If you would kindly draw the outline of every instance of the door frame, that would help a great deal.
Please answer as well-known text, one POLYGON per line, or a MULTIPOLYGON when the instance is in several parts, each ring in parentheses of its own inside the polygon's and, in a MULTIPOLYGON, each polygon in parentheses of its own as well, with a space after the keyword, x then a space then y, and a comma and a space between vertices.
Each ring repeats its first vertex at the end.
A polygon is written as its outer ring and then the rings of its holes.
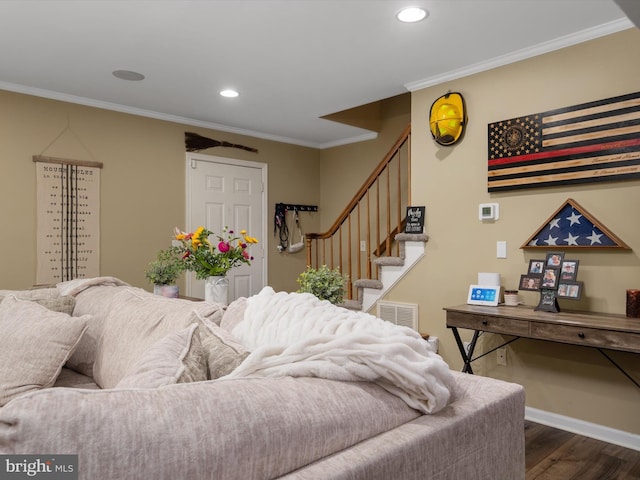
MULTIPOLYGON (((191 177, 190 172, 192 161, 201 161, 213 163, 219 163, 227 165, 254 168, 259 169, 261 173, 262 187, 262 214, 261 231, 258 237, 259 242, 258 245, 262 248, 263 261, 261 274, 262 278, 262 285, 267 287, 268 277, 268 250, 267 245, 268 241, 267 232, 268 204, 267 206, 268 192, 268 165, 264 163, 245 160, 234 159, 204 154, 187 152, 185 164, 185 190, 186 194, 185 227, 188 232, 193 231, 197 226, 190 224, 191 200, 192 187, 190 179, 191 177)), ((186 275, 186 285, 187 295, 190 295, 192 286, 192 275, 186 275)))

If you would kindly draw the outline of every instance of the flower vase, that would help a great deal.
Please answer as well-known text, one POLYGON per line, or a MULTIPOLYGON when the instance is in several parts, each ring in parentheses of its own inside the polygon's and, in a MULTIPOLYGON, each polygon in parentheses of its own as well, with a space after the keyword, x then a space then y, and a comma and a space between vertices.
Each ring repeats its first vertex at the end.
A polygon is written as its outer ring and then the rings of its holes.
POLYGON ((228 293, 229 281, 226 276, 210 276, 205 279, 204 292, 205 290, 205 301, 208 303, 218 303, 226 305, 228 304, 228 293))
POLYGON ((162 296, 169 298, 178 298, 179 294, 179 287, 176 285, 154 285, 154 294, 162 296))

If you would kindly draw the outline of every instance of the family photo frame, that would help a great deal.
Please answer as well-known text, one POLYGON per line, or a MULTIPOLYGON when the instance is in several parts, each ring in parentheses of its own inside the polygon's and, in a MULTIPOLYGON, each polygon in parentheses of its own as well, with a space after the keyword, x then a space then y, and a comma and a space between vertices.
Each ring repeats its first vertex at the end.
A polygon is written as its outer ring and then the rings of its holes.
POLYGON ((579 281, 571 281, 561 280, 558 286, 557 293, 557 298, 563 298, 567 299, 578 300, 581 298, 583 287, 583 282, 579 281))
POLYGON ((537 259, 533 259, 529 261, 528 274, 531 275, 542 275, 543 270, 545 265, 545 260, 537 259))
POLYGON ((541 289, 549 289, 556 290, 559 283, 561 268, 559 267, 555 267, 545 266, 542 277, 541 284, 541 289))
POLYGON ((520 280, 519 289, 522 290, 538 291, 541 285, 542 275, 540 274, 536 274, 534 275, 521 275, 520 280))
POLYGON ((545 266, 548 267, 555 267, 559 268, 562 266, 562 262, 564 258, 564 253, 562 252, 553 252, 547 254, 545 260, 545 266))
POLYGON ((578 260, 563 260, 561 268, 560 277, 561 280, 571 280, 575 281, 577 277, 579 262, 578 260))

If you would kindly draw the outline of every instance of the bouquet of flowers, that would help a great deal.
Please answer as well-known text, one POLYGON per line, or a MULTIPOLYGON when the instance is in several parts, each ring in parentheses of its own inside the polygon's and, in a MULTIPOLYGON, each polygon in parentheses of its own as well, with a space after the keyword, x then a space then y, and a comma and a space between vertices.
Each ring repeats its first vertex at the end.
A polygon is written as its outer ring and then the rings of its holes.
POLYGON ((197 279, 205 279, 210 276, 224 276, 231 268, 245 264, 249 265, 253 259, 247 249, 249 245, 258 243, 257 239, 247 235, 246 230, 240 230, 240 236, 235 236, 234 231, 225 227, 221 235, 216 235, 218 242, 212 243, 208 237, 214 233, 202 226, 192 233, 186 233, 175 228, 175 239, 182 243, 178 248, 187 270, 195 272, 197 279))

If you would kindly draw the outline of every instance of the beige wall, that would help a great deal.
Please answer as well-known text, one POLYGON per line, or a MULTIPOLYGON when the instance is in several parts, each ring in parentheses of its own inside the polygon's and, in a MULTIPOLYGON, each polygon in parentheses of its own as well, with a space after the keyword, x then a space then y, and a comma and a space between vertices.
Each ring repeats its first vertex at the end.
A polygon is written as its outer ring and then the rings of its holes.
MULTIPOLYGON (((144 270, 157 251, 169 244, 174 226, 185 226, 185 158, 184 131, 193 131, 210 138, 257 148, 259 154, 228 148, 211 148, 201 153, 268 164, 268 237, 259 239, 269 252, 268 283, 278 290, 296 290, 296 276, 305 269, 305 254, 278 254, 273 233, 273 210, 276 202, 319 204, 319 150, 245 136, 237 135, 9 92, 0 91, 0 160, 2 168, 0 179, 0 219, 3 225, 0 240, 0 284, 2 288, 15 289, 28 287, 35 282, 35 236, 36 214, 35 166, 31 156, 38 155, 97 161, 105 164, 101 174, 101 274, 116 276, 136 286, 151 289, 144 276, 144 270)), ((304 219, 308 228, 317 229, 320 222, 317 216, 304 219)))
MULTIPOLYGON (((414 205, 427 205, 426 232, 430 236, 425 257, 387 297, 392 300, 419 303, 421 330, 440 337, 442 355, 455 370, 462 366, 451 332, 446 329, 443 307, 465 303, 469 284, 475 283, 479 271, 500 272, 505 287, 516 287, 520 275, 525 273, 530 259, 540 257, 540 251, 523 250, 519 248, 569 197, 574 199, 631 247, 632 251, 612 251, 568 250, 567 255, 580 261, 579 278, 585 285, 585 298, 577 302, 560 300, 561 308, 617 313, 625 313, 625 290, 640 287, 640 217, 636 209, 640 202, 640 180, 538 189, 491 194, 487 193, 487 123, 632 92, 639 91, 640 65, 631 53, 640 51, 640 31, 633 29, 566 49, 412 93, 412 173, 414 205), (428 133, 428 111, 433 100, 449 90, 460 91, 466 99, 469 121, 465 137, 460 144, 447 148, 437 146, 428 133), (478 203, 499 202, 501 218, 493 224, 478 222, 478 203), (508 243, 508 259, 496 259, 496 243, 499 239, 508 243)), ((531 340, 520 340, 508 347, 508 367, 496 366, 494 353, 476 367, 483 374, 513 381, 525 385, 528 406, 640 434, 640 391, 595 350, 531 340)), ((638 355, 611 352, 611 356, 640 380, 640 364, 638 355)), ((527 305, 537 305, 538 293, 520 292, 527 305)), ((487 334, 484 347, 497 342, 494 335, 487 334)))

